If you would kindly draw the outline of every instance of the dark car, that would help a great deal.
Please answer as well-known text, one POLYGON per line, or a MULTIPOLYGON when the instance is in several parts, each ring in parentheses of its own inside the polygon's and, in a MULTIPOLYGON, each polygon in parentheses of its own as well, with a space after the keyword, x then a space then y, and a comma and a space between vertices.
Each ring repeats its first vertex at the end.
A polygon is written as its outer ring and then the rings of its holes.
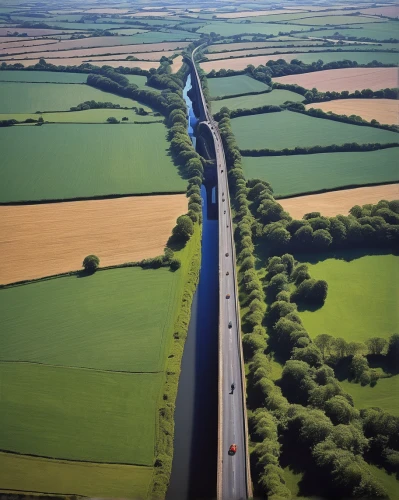
POLYGON ((232 327, 232 323, 233 322, 229 321, 228 326, 229 329, 233 328, 232 327))

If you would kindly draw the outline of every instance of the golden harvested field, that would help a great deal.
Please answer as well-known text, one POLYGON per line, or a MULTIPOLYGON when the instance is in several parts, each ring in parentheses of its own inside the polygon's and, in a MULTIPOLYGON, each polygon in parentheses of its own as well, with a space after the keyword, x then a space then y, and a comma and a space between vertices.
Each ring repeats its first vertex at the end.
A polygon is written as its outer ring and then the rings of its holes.
POLYGON ((183 57, 181 56, 177 56, 177 57, 173 59, 172 68, 171 66, 172 73, 176 73, 182 67, 183 61, 183 57))
MULTIPOLYGON (((158 61, 150 62, 152 61, 136 61, 114 60, 101 60, 103 59, 93 61, 92 64, 100 67, 104 65, 113 67, 117 67, 122 66, 130 68, 138 67, 145 70, 148 70, 152 68, 157 68, 159 64, 158 61)), ((79 66, 79 65, 89 61, 91 59, 86 57, 86 58, 64 58, 51 59, 45 58, 46 62, 49 64, 71 66, 79 66)), ((33 66, 39 62, 39 59, 21 59, 17 61, 25 67, 33 66)))
POLYGON ((325 216, 334 216, 340 214, 347 215, 350 209, 355 205, 362 205, 370 203, 376 203, 382 199, 390 201, 395 199, 399 199, 399 184, 386 185, 366 187, 330 192, 325 193, 277 200, 283 207, 293 218, 300 219, 307 213, 316 211, 325 216))
MULTIPOLYGON (((135 57, 140 60, 149 61, 159 61, 163 56, 170 57, 176 53, 173 51, 165 51, 161 52, 154 52, 134 53, 134 58, 135 57)), ((125 60, 128 56, 133 54, 125 53, 109 55, 98 55, 90 57, 83 58, 88 61, 103 60, 103 61, 110 60, 125 60)))
POLYGON ((293 75, 275 78, 274 81, 286 84, 296 84, 310 89, 314 87, 323 92, 330 91, 342 91, 346 90, 352 92, 365 89, 378 90, 386 88, 393 88, 398 86, 398 69, 393 67, 388 68, 358 68, 338 69, 293 75))
MULTIPOLYGON (((19 49, 33 46, 42 45, 50 45, 58 42, 58 40, 52 39, 37 39, 39 40, 31 39, 26 40, 24 37, 24 40, 16 42, 0 43, 0 53, 8 53, 7 50, 14 48, 19 48, 19 49)), ((44 50, 41 46, 39 50, 44 50)))
POLYGON ((102 200, 96 200, 47 204, 12 206, 0 206, 0 280, 2 284, 56 274, 79 269, 85 256, 94 253, 101 259, 101 266, 106 266, 153 257, 161 254, 178 217, 187 211, 187 199, 185 195, 173 195, 147 196, 102 200))
POLYGON ((258 56, 249 57, 245 57, 230 59, 225 59, 213 61, 205 62, 200 64, 201 68, 206 72, 210 72, 213 69, 217 71, 221 69, 243 70, 249 65, 253 65, 256 67, 262 64, 266 64, 267 61, 271 60, 284 59, 289 61, 295 58, 300 58, 301 53, 290 53, 288 54, 281 54, 258 56))
POLYGON ((83 57, 93 55, 124 53, 144 53, 177 50, 186 47, 188 42, 179 42, 152 44, 119 45, 115 44, 112 46, 106 46, 99 44, 99 46, 91 48, 69 48, 61 42, 50 45, 44 52, 41 48, 33 47, 26 47, 21 52, 21 48, 8 49, 7 52, 10 56, 2 57, 2 59, 9 59, 11 57, 15 59, 22 59, 26 57, 38 58, 42 57, 46 58, 59 57, 83 57))
POLYGON ((109 8, 94 8, 86 10, 85 9, 84 13, 93 14, 125 14, 127 13, 131 10, 129 9, 109 8))
POLYGON ((124 17, 162 17, 169 16, 173 13, 165 11, 146 11, 144 12, 139 12, 131 14, 129 14, 126 16, 124 17))
POLYGON ((343 99, 341 100, 334 100, 329 102, 317 103, 306 105, 306 109, 315 108, 321 109, 326 112, 330 111, 337 114, 354 115, 359 116, 368 121, 375 119, 382 124, 391 124, 395 125, 399 124, 399 102, 391 99, 343 99))
POLYGON ((217 18, 225 19, 228 18, 236 18, 249 17, 279 14, 285 14, 302 12, 301 7, 300 10, 295 9, 295 10, 286 9, 274 10, 267 10, 249 11, 245 11, 229 13, 225 13, 217 14, 217 18))

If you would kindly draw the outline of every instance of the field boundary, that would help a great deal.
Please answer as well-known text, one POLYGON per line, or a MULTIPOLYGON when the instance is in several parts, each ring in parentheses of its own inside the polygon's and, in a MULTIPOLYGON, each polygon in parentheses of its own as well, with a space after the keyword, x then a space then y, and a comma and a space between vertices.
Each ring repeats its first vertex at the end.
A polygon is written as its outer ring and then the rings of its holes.
POLYGON ((398 180, 385 182, 381 182, 361 184, 352 184, 329 189, 329 188, 313 191, 308 191, 290 195, 284 196, 278 195, 274 195, 275 200, 282 199, 289 199, 312 195, 323 194, 329 192, 341 191, 354 189, 366 187, 370 187, 388 185, 399 184, 399 176, 398 180))

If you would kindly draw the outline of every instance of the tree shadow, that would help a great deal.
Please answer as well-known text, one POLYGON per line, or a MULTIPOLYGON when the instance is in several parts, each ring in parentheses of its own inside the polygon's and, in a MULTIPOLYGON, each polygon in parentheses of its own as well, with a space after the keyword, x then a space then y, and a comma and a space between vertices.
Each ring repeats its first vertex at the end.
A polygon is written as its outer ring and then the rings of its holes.
POLYGON ((79 270, 76 275, 76 278, 85 278, 91 276, 95 274, 96 270, 91 270, 81 269, 83 270, 79 270))
POLYGON ((392 248, 391 249, 383 248, 351 248, 353 249, 338 250, 314 253, 306 252, 295 252, 294 257, 298 262, 303 263, 317 264, 318 263, 330 259, 342 260, 346 262, 350 262, 365 256, 393 255, 398 255, 398 251, 392 248))
POLYGON ((320 309, 324 306, 324 303, 320 304, 308 303, 304 301, 298 301, 297 303, 296 301, 298 311, 301 312, 307 311, 311 312, 315 312, 320 309))

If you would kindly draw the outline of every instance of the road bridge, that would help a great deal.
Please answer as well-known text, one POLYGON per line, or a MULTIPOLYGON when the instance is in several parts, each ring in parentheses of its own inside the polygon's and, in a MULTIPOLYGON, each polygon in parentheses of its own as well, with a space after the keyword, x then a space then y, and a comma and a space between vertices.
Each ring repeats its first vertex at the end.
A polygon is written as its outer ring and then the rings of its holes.
POLYGON ((237 277, 235 251, 226 161, 222 141, 218 127, 207 107, 194 58, 199 47, 193 51, 191 60, 192 72, 192 85, 197 94, 197 108, 200 115, 201 126, 208 126, 213 139, 216 158, 219 232, 219 378, 218 382, 219 392, 218 422, 219 428, 218 445, 217 500, 241 500, 252 496, 247 441, 248 437, 245 398, 245 376, 242 349, 237 277), (229 448, 232 443, 237 445, 236 455, 229 455, 229 448), (231 384, 235 384, 235 390, 231 391, 231 384))

